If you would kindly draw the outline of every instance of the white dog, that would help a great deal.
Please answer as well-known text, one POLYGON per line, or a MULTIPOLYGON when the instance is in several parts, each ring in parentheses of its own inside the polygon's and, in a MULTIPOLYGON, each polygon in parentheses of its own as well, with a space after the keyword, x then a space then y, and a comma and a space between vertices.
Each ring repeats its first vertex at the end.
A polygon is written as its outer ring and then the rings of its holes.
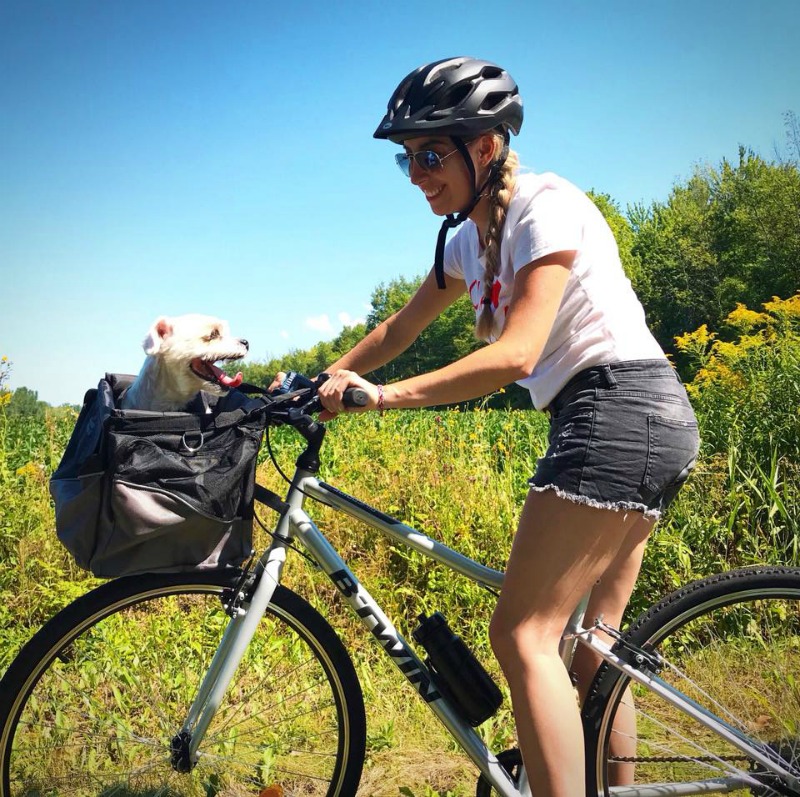
POLYGON ((230 378, 215 363, 219 361, 239 360, 249 351, 248 341, 231 336, 227 322, 209 316, 190 314, 176 317, 160 317, 155 321, 143 343, 143 347, 147 357, 135 381, 123 395, 121 408, 160 411, 181 411, 200 390, 221 396, 227 389, 238 387, 242 381, 242 373, 230 378))

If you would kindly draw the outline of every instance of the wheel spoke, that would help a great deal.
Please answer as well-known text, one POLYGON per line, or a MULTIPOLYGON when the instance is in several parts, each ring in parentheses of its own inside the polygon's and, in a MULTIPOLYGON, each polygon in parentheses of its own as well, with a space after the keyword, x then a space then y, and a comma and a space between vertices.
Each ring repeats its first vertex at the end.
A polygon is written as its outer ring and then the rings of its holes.
POLYGON ((196 763, 188 774, 173 770, 170 742, 182 726, 228 618, 223 613, 214 575, 181 585, 179 577, 163 576, 144 579, 156 587, 111 581, 63 611, 31 641, 4 679, 11 690, 25 690, 23 702, 16 717, 0 716, 0 731, 7 742, 1 753, 5 784, 0 781, 0 797, 113 797, 205 797, 209 794, 254 794, 271 785, 280 785, 286 795, 341 797, 355 793, 363 761, 365 736, 362 695, 350 660, 331 628, 305 602, 280 587, 199 747, 196 763))
POLYGON ((593 759, 587 765, 597 782, 596 795, 616 794, 614 786, 635 785, 643 793, 700 794, 712 789, 745 797, 775 797, 779 794, 800 794, 800 571, 789 569, 739 571, 710 578, 671 595, 633 625, 626 640, 638 648, 655 648, 664 661, 658 676, 684 694, 697 706, 722 719, 750 739, 753 751, 749 755, 641 686, 634 685, 615 671, 609 671, 597 687, 597 695, 586 709, 587 747, 593 759), (780 786, 773 765, 787 774, 780 786))

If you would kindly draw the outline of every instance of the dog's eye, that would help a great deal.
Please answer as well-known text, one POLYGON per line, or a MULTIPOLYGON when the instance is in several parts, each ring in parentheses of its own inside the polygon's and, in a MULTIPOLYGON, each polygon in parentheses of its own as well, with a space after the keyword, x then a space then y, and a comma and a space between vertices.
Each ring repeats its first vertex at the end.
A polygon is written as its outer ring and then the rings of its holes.
POLYGON ((206 336, 205 340, 209 342, 218 338, 221 336, 219 330, 217 329, 213 329, 208 336, 206 336))

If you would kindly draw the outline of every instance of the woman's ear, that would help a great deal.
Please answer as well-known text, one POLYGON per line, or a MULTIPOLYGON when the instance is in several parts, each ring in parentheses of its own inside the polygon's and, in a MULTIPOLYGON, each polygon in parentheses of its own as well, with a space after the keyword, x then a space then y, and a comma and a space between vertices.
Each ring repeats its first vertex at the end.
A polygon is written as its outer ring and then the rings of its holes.
POLYGON ((497 155, 496 150, 496 139, 494 135, 488 134, 480 135, 478 146, 478 162, 481 167, 488 167, 495 159, 497 155))

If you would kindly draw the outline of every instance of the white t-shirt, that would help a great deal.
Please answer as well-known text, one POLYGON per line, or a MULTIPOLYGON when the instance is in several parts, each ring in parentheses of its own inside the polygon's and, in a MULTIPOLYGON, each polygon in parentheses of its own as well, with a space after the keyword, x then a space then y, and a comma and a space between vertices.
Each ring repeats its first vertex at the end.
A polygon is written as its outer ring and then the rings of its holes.
MULTIPOLYGON (((588 367, 618 361, 665 358, 663 351, 647 327, 643 309, 622 267, 615 239, 602 214, 582 191, 566 180, 552 173, 537 174, 527 173, 518 176, 503 228, 500 252, 501 266, 493 288, 494 328, 488 341, 495 341, 501 333, 512 294, 514 278, 519 269, 552 252, 575 250, 576 254, 557 315, 541 356, 530 376, 517 382, 529 390, 535 408, 544 409, 573 375, 588 367)), ((482 300, 485 258, 480 250, 476 225, 469 219, 446 245, 443 270, 451 277, 464 279, 477 314, 482 300)))

